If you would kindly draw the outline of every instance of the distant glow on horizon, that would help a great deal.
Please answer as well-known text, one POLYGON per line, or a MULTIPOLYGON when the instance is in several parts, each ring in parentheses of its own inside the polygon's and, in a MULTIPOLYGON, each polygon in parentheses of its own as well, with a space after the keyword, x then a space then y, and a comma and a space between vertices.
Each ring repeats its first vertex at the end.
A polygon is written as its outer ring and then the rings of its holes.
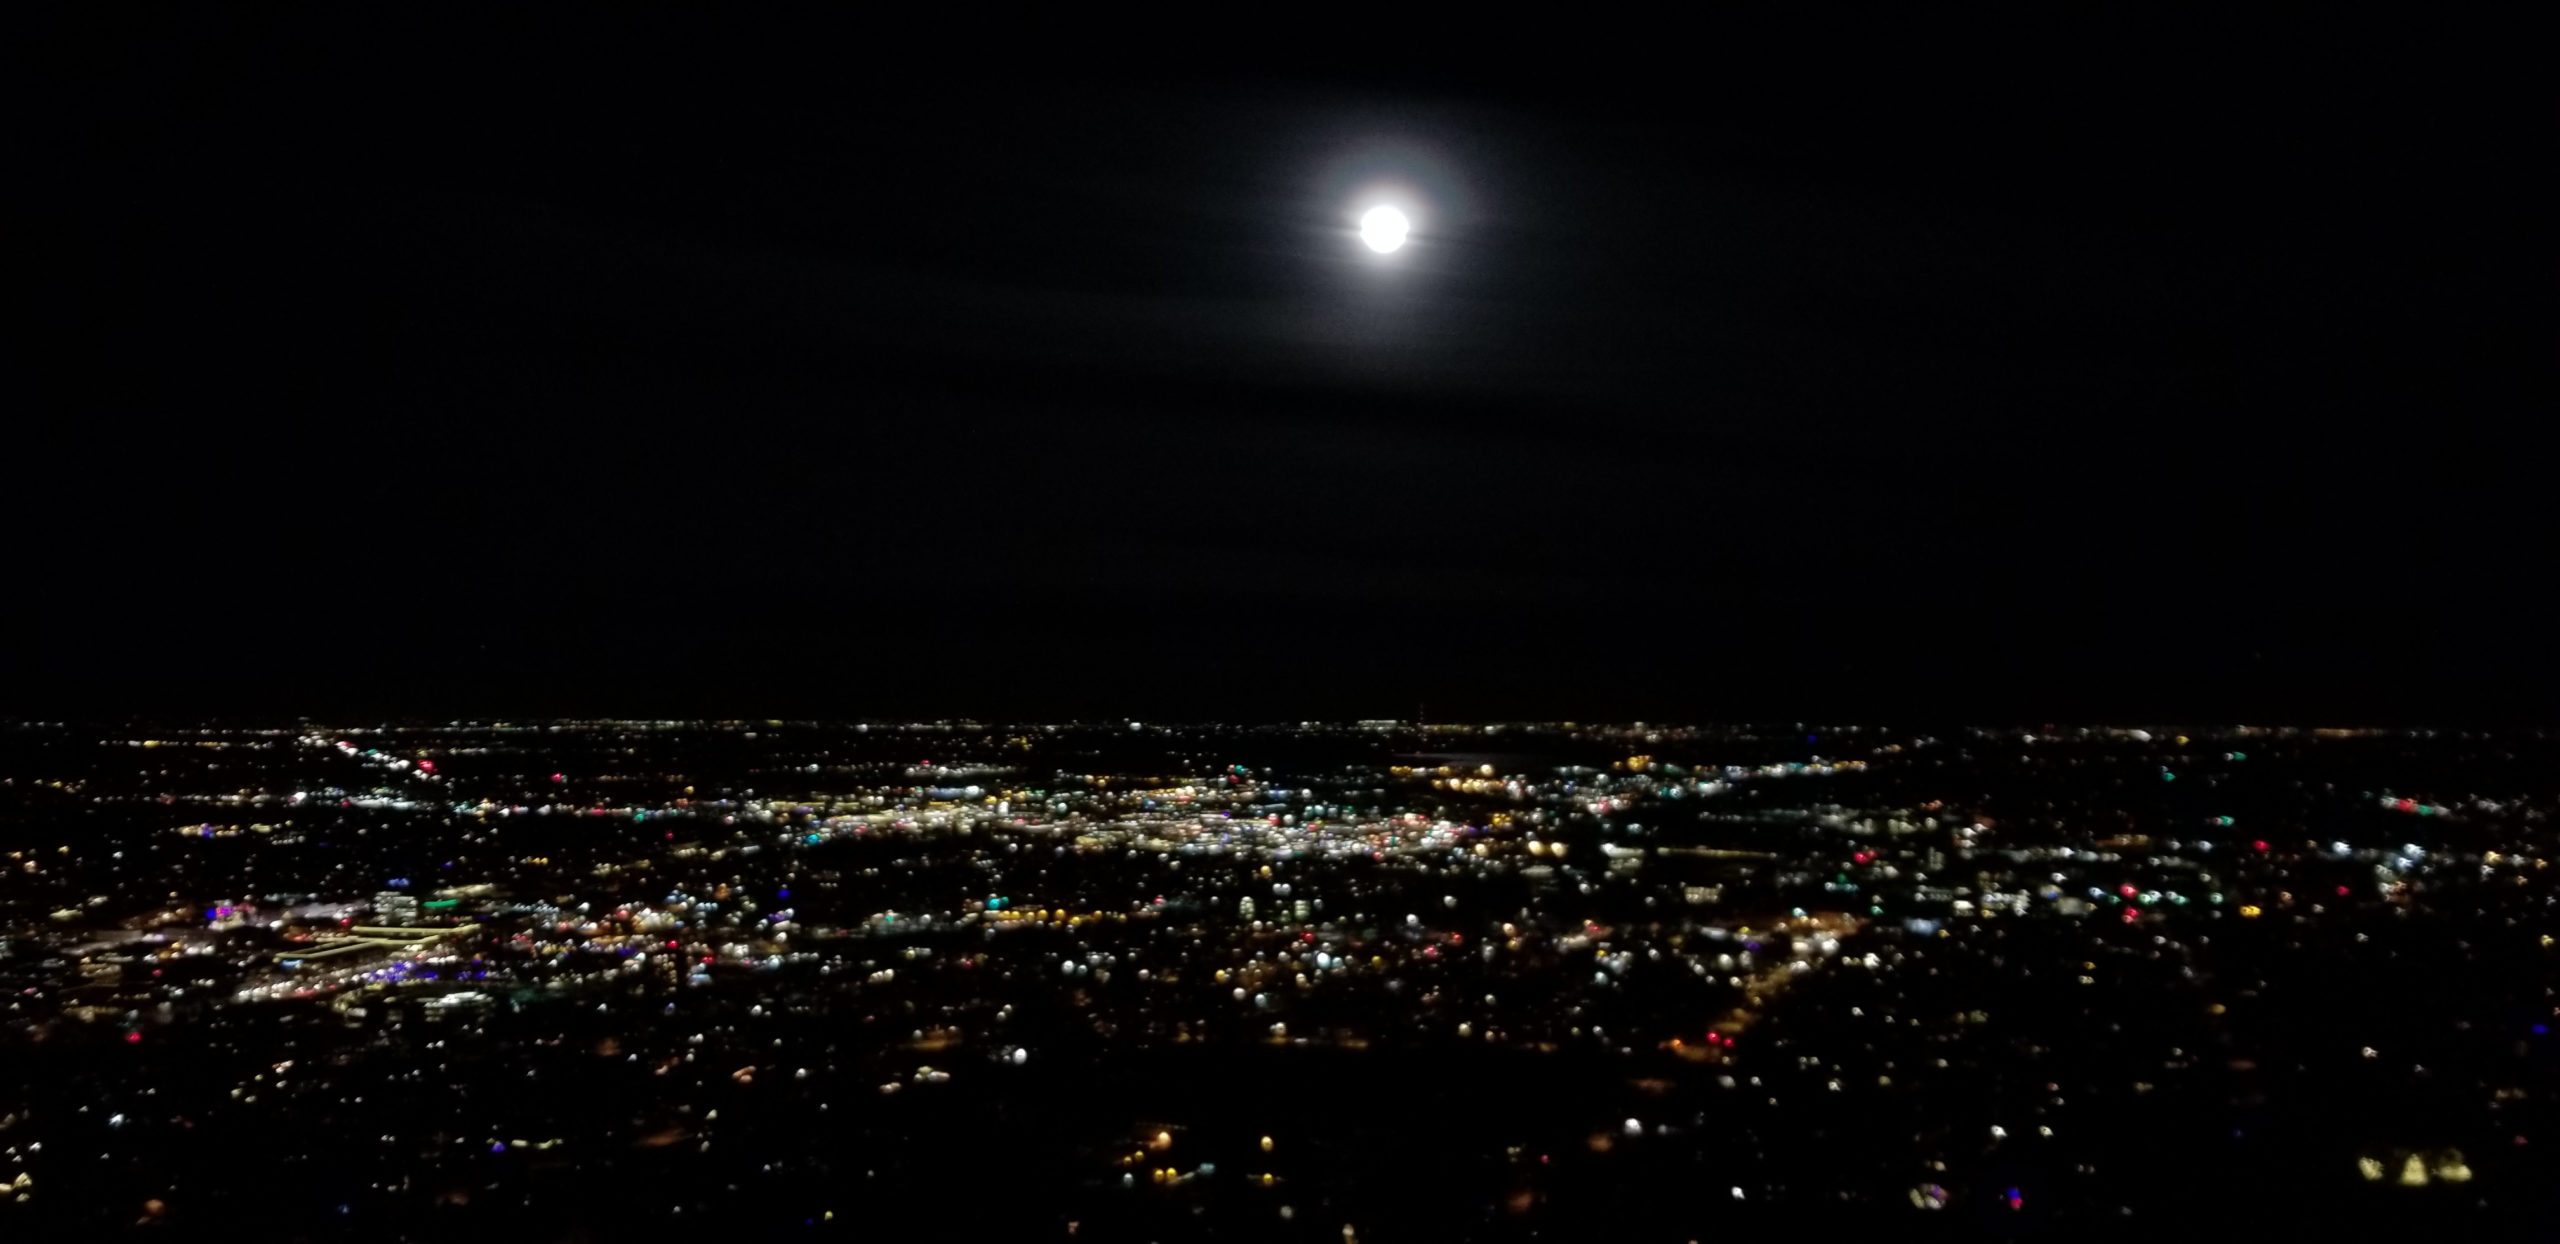
POLYGON ((1360 237, 1371 250, 1382 254, 1394 252, 1403 246, 1409 234, 1410 222, 1403 212, 1393 206, 1381 205, 1369 209, 1360 219, 1360 237))

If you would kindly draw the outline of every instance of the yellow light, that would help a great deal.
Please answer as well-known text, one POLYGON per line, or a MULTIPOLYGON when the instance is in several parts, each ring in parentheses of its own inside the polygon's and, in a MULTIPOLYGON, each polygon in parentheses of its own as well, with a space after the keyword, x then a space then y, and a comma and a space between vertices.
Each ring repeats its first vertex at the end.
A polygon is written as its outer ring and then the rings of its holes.
POLYGON ((1274 1147, 1274 1143, 1271 1137, 1266 1135, 1260 1138, 1260 1150, 1267 1153, 1272 1151, 1274 1147))

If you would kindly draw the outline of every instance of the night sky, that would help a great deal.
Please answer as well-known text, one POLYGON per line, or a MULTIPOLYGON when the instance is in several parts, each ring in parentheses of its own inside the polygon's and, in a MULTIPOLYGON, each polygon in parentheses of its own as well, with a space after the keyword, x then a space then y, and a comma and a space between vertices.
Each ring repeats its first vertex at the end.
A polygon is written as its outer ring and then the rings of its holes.
POLYGON ((1500 58, 1424 32, 1312 34, 1330 58, 1218 31, 1010 31, 1002 52, 951 31, 662 25, 585 9, 447 21, 64 10, 25 41, 35 89, 17 127, 21 334, 4 693, 24 711, 935 716, 2222 719, 2332 723, 2547 718, 2554 698, 2547 225, 2552 111, 2492 54, 2499 33, 2394 30, 1611 32, 1548 49, 1526 28, 1500 58), (1350 228, 1380 186, 1416 207, 1414 244, 1380 262, 1350 228))

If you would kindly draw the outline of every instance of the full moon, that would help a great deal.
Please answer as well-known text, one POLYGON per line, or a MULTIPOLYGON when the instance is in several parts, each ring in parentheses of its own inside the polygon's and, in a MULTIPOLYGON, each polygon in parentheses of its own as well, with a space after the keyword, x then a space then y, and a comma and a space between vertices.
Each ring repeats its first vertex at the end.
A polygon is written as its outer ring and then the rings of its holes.
POLYGON ((1360 219, 1360 235, 1363 242, 1374 251, 1382 254, 1395 251, 1405 243, 1410 228, 1408 218, 1395 207, 1381 205, 1368 210, 1360 219))

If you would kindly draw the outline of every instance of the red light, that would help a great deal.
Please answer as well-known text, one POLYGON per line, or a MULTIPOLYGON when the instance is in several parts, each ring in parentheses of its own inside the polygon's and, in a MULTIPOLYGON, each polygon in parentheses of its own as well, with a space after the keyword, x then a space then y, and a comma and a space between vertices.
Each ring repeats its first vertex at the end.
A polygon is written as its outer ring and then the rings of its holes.
POLYGON ((136 1044, 140 1043, 142 1039, 141 1034, 137 1031, 127 1033, 125 1039, 128 1044, 136 1044))
POLYGON ((2119 892, 2123 897, 2130 898, 2135 897, 2138 892, 2135 887, 2128 883, 2120 885, 2119 892))
POLYGON ((2336 887, 2336 894, 2341 897, 2347 896, 2350 892, 2349 887, 2344 885, 2340 885, 2336 887))
POLYGON ((2265 852, 2269 850, 2269 845, 2267 841, 2263 840, 2256 840, 2253 844, 2254 849, 2260 852, 2265 852))
POLYGON ((1853 854, 1853 859, 1856 863, 1863 864, 1870 862, 1871 856, 1868 852, 1861 851, 1853 854))

